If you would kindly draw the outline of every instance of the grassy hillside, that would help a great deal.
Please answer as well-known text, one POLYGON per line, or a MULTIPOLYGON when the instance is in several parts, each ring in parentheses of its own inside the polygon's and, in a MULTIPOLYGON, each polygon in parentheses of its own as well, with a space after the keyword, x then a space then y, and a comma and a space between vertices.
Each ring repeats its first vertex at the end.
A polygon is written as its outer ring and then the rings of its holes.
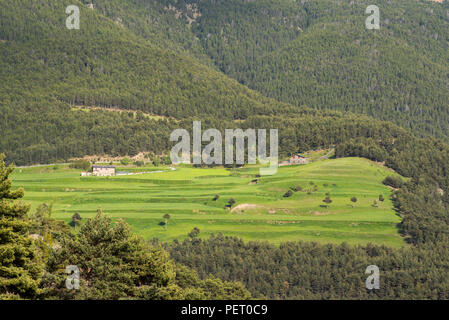
POLYGON ((26 200, 31 202, 34 207, 42 203, 53 204, 53 217, 69 222, 74 212, 78 212, 83 218, 92 217, 99 207, 111 217, 125 219, 137 233, 147 238, 157 237, 162 240, 182 239, 195 227, 199 228, 203 237, 219 233, 240 237, 247 240, 266 240, 276 243, 289 240, 306 240, 323 242, 374 243, 400 246, 404 243, 399 234, 396 225, 401 220, 393 211, 390 196, 391 190, 380 183, 383 179, 394 172, 368 160, 357 158, 318 161, 307 165, 281 167, 276 176, 257 178, 258 168, 247 168, 231 171, 222 168, 208 169, 198 169, 182 167, 175 171, 165 168, 166 172, 104 178, 90 177, 80 177, 79 172, 63 166, 17 169, 13 178, 15 187, 25 187, 26 200), (302 186, 302 191, 294 192, 290 198, 283 197, 290 187, 302 186), (381 193, 386 200, 377 207, 371 206, 381 193), (333 202, 326 208, 322 200, 326 197, 328 192, 333 202), (224 208, 231 198, 237 200, 231 210, 224 208), (163 216, 167 212, 171 217, 165 230, 163 216), (359 200, 354 204, 350 201, 351 196, 359 200), (259 179, 259 184, 250 183, 255 179, 259 179), (219 200, 213 200, 217 193, 219 200))

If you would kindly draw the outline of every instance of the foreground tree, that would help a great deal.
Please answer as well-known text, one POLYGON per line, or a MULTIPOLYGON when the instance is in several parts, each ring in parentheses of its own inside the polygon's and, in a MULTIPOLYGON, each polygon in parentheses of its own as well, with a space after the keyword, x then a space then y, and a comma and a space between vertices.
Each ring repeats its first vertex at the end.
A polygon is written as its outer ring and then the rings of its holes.
POLYGON ((6 167, 4 161, 5 157, 2 153, 0 156, 0 300, 5 299, 29 299, 36 298, 39 293, 38 286, 42 269, 40 260, 37 254, 38 250, 32 239, 28 236, 31 224, 27 219, 27 214, 29 210, 29 206, 17 201, 23 197, 24 193, 22 189, 15 191, 11 191, 11 181, 9 177, 13 170, 12 166, 6 167))
POLYGON ((79 230, 79 234, 67 234, 60 241, 60 247, 52 249, 48 262, 42 285, 46 290, 46 297, 56 299, 168 299, 208 299, 219 298, 228 299, 235 298, 245 299, 249 297, 248 291, 239 283, 218 281, 214 278, 213 285, 219 287, 218 295, 211 291, 216 289, 206 280, 199 280, 196 273, 184 267, 178 266, 171 260, 167 252, 159 246, 152 246, 140 238, 131 234, 129 226, 122 220, 115 222, 100 212, 94 218, 86 220, 79 230), (79 271, 79 289, 66 289, 66 283, 67 275, 65 271, 68 266, 75 266, 79 271))

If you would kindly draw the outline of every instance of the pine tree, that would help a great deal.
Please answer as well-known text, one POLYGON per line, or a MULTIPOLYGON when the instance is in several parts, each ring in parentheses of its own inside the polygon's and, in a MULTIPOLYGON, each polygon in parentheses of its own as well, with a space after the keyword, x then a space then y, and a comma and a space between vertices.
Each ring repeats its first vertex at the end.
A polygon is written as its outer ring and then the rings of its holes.
POLYGON ((29 299, 34 298, 39 294, 38 286, 40 279, 42 269, 37 254, 37 249, 29 235, 30 224, 26 217, 29 210, 29 206, 15 200, 23 198, 24 192, 22 188, 16 191, 11 191, 11 180, 8 176, 14 171, 12 166, 6 167, 4 160, 5 156, 1 153, 0 158, 0 299, 29 299))

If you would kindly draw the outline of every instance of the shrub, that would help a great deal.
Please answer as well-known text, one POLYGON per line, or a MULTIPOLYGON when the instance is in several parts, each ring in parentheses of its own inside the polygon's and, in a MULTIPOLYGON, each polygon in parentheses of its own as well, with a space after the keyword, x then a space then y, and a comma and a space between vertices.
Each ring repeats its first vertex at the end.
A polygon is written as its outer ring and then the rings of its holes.
POLYGON ((158 167, 161 163, 160 159, 156 157, 153 159, 153 165, 156 167, 158 167))
POLYGON ((232 207, 236 202, 234 198, 231 198, 228 202, 227 206, 228 208, 232 208, 232 207))
POLYGON ((326 208, 328 208, 329 204, 333 202, 332 201, 330 197, 329 196, 325 196, 327 197, 322 201, 326 204, 326 208))
POLYGON ((133 165, 139 166, 137 167, 141 167, 144 166, 144 162, 142 161, 137 161, 133 163, 135 164, 133 165))
POLYGON ((91 164, 89 161, 85 160, 77 160, 73 162, 69 165, 69 168, 76 169, 80 169, 85 171, 89 171, 91 168, 91 164))
POLYGON ((292 196, 293 194, 294 193, 290 190, 289 190, 283 195, 283 197, 287 198, 292 196))
POLYGON ((385 185, 395 188, 400 188, 403 184, 403 182, 401 178, 396 176, 387 176, 383 181, 382 183, 385 185))

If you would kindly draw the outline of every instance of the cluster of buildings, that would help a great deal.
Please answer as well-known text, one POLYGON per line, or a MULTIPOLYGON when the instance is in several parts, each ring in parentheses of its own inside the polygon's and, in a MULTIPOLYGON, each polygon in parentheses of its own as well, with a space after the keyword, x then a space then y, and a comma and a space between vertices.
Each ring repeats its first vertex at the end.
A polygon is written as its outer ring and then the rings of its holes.
POLYGON ((92 172, 83 172, 82 171, 81 176, 96 176, 100 177, 111 176, 115 176, 116 174, 116 167, 111 165, 93 165, 92 168, 92 172))
POLYGON ((293 165, 303 164, 307 164, 309 161, 308 159, 304 157, 299 154, 293 154, 288 161, 283 161, 279 163, 280 166, 293 165))
MULTIPOLYGON (((84 177, 91 176, 104 177, 111 176, 115 176, 119 174, 121 175, 125 173, 118 173, 116 171, 116 167, 112 165, 93 165, 92 168, 92 172, 81 172, 81 176, 84 177)), ((289 165, 306 164, 309 162, 308 159, 298 154, 294 154, 296 155, 292 155, 288 161, 283 161, 278 165, 282 166, 289 165)))
POLYGON ((306 164, 308 163, 308 159, 298 154, 291 156, 291 158, 289 160, 289 164, 306 164))

